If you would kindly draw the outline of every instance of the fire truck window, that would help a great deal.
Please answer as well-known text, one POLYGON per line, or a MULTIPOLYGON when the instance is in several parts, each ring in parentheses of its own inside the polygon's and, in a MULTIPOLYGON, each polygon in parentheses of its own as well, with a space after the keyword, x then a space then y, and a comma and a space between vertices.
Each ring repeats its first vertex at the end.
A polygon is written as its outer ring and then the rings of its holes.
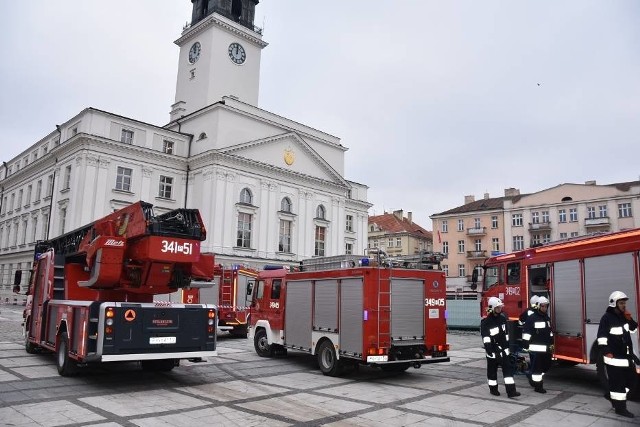
POLYGON ((274 279, 272 283, 271 292, 271 299, 278 299, 280 298, 281 280, 282 279, 274 279))
POLYGON ((256 299, 260 299, 263 297, 264 289, 264 281, 260 280, 258 283, 257 289, 256 292, 256 299))
POLYGON ((484 288, 487 289, 493 286, 497 283, 498 283, 499 268, 494 266, 495 267, 490 267, 486 268, 485 277, 485 284, 484 288))
POLYGON ((520 264, 518 263, 509 263, 511 264, 507 264, 507 274, 508 272, 507 283, 509 285, 515 285, 520 283, 520 264))

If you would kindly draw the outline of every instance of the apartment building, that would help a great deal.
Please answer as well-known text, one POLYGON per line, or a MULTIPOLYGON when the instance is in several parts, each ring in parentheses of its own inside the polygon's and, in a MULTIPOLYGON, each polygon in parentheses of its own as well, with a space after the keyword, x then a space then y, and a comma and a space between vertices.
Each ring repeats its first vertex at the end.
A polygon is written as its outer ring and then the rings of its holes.
POLYGON ((425 229, 413 221, 412 216, 412 212, 408 212, 405 218, 403 210, 396 210, 392 213, 386 213, 382 215, 370 216, 368 219, 368 242, 367 247, 370 249, 381 249, 385 251, 388 256, 394 257, 406 255, 413 255, 425 251, 433 251, 433 237, 431 232, 425 229))
POLYGON ((481 279, 482 271, 480 267, 489 256, 499 253, 506 253, 554 241, 573 238, 590 234, 640 227, 640 181, 599 185, 594 181, 588 181, 583 184, 566 183, 530 194, 522 194, 515 188, 506 189, 503 197, 491 198, 486 192, 482 200, 475 200, 474 196, 466 196, 464 205, 431 216, 434 232, 437 236, 434 243, 435 250, 448 253, 448 258, 443 266, 448 275, 447 284, 450 290, 470 290, 472 271, 477 268, 481 279))

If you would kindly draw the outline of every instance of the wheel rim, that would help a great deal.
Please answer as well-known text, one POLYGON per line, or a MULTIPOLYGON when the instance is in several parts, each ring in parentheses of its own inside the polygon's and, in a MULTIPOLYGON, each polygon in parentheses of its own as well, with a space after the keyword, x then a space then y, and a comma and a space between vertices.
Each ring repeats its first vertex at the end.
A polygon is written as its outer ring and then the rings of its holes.
POLYGON ((324 348, 322 354, 322 362, 325 368, 330 369, 332 366, 334 362, 333 354, 329 348, 324 348))
POLYGON ((261 351, 267 351, 268 349, 268 341, 266 336, 262 335, 261 335, 258 341, 258 345, 261 351))

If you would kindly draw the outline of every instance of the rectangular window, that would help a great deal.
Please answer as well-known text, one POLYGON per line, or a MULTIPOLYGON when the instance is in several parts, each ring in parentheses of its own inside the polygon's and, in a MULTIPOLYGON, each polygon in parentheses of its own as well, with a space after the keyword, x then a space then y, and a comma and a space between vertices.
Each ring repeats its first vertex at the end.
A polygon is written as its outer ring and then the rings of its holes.
POLYGON ((131 190, 132 169, 118 166, 117 171, 116 184, 115 189, 118 190, 130 192, 131 190))
POLYGON ((353 254, 353 244, 349 243, 346 243, 345 246, 345 254, 349 255, 353 254))
POLYGON ((520 213, 516 214, 512 214, 512 226, 522 226, 523 224, 523 215, 520 213))
POLYGON ((41 239, 45 241, 48 237, 49 217, 49 213, 42 214, 43 215, 41 239))
POLYGON ((35 162, 38 158, 38 152, 36 151, 35 150, 32 154, 32 161, 35 162))
POLYGON ((134 132, 130 130, 122 129, 121 136, 121 142, 127 144, 132 144, 134 135, 134 132))
POLYGON ((31 233, 31 237, 30 241, 32 242, 36 242, 37 231, 38 221, 38 217, 36 216, 37 217, 33 217, 33 220, 31 233))
POLYGON ((442 223, 441 230, 443 233, 447 233, 448 231, 448 222, 447 220, 443 220, 442 223))
POLYGON ((449 275, 449 270, 448 265, 444 264, 442 265, 442 269, 446 277, 450 276, 449 275))
POLYGON ((43 155, 46 155, 48 152, 48 144, 44 144, 46 145, 43 145, 42 150, 43 148, 43 155))
POLYGON ((71 165, 67 165, 65 169, 64 180, 63 188, 64 190, 68 190, 70 188, 71 172, 71 165))
POLYGON ((577 208, 570 208, 569 213, 569 218, 570 222, 577 222, 578 220, 577 208))
POLYGON ((464 229, 464 221, 461 219, 459 219, 457 223, 457 230, 459 231, 463 231, 464 229))
POLYGON ((542 211, 542 222, 544 223, 548 223, 550 222, 550 218, 549 211, 542 211))
POLYGON ((164 176, 160 176, 159 191, 159 197, 169 199, 171 199, 172 195, 172 191, 173 179, 172 177, 164 176))
POLYGON ((596 218, 596 211, 594 206, 591 206, 587 207, 587 214, 588 219, 591 219, 596 218))
POLYGON ((244 248, 250 248, 251 246, 252 215, 245 213, 239 213, 238 216, 237 241, 237 247, 244 248))
POLYGON ((25 203, 25 207, 30 205, 32 193, 32 185, 28 185, 26 195, 25 203))
POLYGON ((476 239, 475 242, 475 250, 478 251, 482 251, 482 243, 481 239, 476 239))
POLYGON ((539 224, 540 222, 540 217, 539 212, 532 212, 532 223, 535 224, 539 224))
POLYGON ((622 203, 618 204, 619 217, 621 218, 632 217, 631 203, 622 203))
POLYGON ((570 237, 578 237, 579 235, 579 233, 577 232, 571 232, 570 237))
POLYGON ((393 247, 393 238, 389 238, 388 241, 388 246, 386 247, 391 248, 393 247))
POLYGON ((443 241, 442 244, 442 251, 444 254, 448 254, 449 252, 449 246, 447 241, 443 241))
POLYGON ((477 229, 481 228, 481 222, 480 218, 474 218, 474 228, 477 229))
POLYGON ((465 244, 464 240, 459 240, 458 243, 458 253, 464 253, 465 249, 465 244))
POLYGON ((523 250, 524 248, 524 237, 522 236, 513 236, 513 249, 514 251, 523 250))
POLYGON ((174 142, 172 141, 164 140, 163 143, 163 152, 169 154, 174 154, 174 142))
POLYGON ((19 244, 22 245, 26 244, 27 231, 28 225, 28 219, 24 219, 22 222, 22 227, 20 239, 19 244))
POLYGON ((461 277, 465 277, 466 275, 465 265, 463 264, 458 264, 458 276, 461 277))
POLYGON ((401 247, 402 245, 402 239, 401 237, 397 237, 396 240, 396 247, 401 247))
POLYGON ((291 221, 284 220, 280 220, 279 241, 279 249, 278 247, 279 252, 291 253, 291 221))
POLYGON ((35 201, 38 202, 39 202, 41 198, 42 186, 42 180, 37 181, 36 190, 35 201))
POLYGON ((607 209, 607 205, 600 205, 599 208, 599 215, 601 218, 605 218, 608 217, 607 209))
POLYGON ((373 246, 374 248, 378 248, 379 244, 377 239, 376 238, 373 242, 373 246))
POLYGON ((560 209, 558 212, 559 217, 558 221, 561 223, 565 223, 567 222, 566 211, 565 209, 560 209))
POLYGON ((316 226, 315 233, 315 250, 314 252, 315 256, 325 256, 325 235, 326 227, 316 226))
POLYGON ((21 208, 22 204, 23 194, 23 189, 19 190, 18 195, 16 209, 21 208))
POLYGON ((541 243, 541 236, 538 234, 534 234, 533 236, 532 234, 531 245, 537 245, 541 243))
POLYGON ((47 190, 45 198, 46 197, 51 197, 53 193, 53 175, 49 175, 47 178, 47 190))
POLYGON ((3 200, 2 207, 0 213, 2 215, 6 214, 8 199, 6 195, 3 200))
POLYGON ((14 208, 15 200, 15 193, 12 193, 11 195, 9 207, 9 212, 12 212, 14 208))
POLYGON ((353 231, 353 216, 351 215, 346 215, 346 223, 345 227, 346 231, 353 231))
POLYGON ((544 234, 542 239, 542 243, 545 244, 549 243, 551 240, 551 236, 548 232, 547 234, 544 234))
POLYGON ((498 252, 500 251, 499 238, 492 238, 492 251, 498 252))
POLYGON ((497 229, 498 227, 498 216, 492 216, 491 219, 492 224, 491 228, 493 229, 497 229))
POLYGON ((559 235, 560 239, 566 239, 568 236, 566 232, 561 232, 559 235))
POLYGON ((65 233, 66 221, 67 209, 65 208, 61 208, 60 211, 60 234, 64 234, 65 233))

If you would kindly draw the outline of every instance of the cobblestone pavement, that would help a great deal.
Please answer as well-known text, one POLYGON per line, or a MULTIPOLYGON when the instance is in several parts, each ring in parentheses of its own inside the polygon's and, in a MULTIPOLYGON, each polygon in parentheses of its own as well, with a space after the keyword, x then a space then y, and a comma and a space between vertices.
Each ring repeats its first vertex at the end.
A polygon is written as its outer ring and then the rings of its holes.
POLYGON ((325 377, 317 370, 310 356, 292 352, 287 357, 261 358, 256 355, 251 342, 220 335, 219 356, 202 363, 185 362, 169 373, 142 372, 135 363, 120 363, 88 368, 73 378, 58 377, 52 354, 28 355, 23 348, 20 327, 22 306, 0 305, 0 426, 194 426, 198 425, 245 426, 316 425, 339 426, 394 426, 417 425, 452 426, 625 426, 640 425, 640 404, 629 401, 629 409, 639 416, 632 421, 615 415, 599 389, 594 371, 591 367, 554 368, 545 378, 545 387, 549 392, 544 395, 533 392, 524 376, 516 375, 516 382, 523 395, 516 399, 491 396, 486 385, 484 355, 479 334, 474 332, 451 331, 448 338, 452 346, 451 363, 428 365, 399 374, 392 374, 366 367, 342 378, 325 377))

